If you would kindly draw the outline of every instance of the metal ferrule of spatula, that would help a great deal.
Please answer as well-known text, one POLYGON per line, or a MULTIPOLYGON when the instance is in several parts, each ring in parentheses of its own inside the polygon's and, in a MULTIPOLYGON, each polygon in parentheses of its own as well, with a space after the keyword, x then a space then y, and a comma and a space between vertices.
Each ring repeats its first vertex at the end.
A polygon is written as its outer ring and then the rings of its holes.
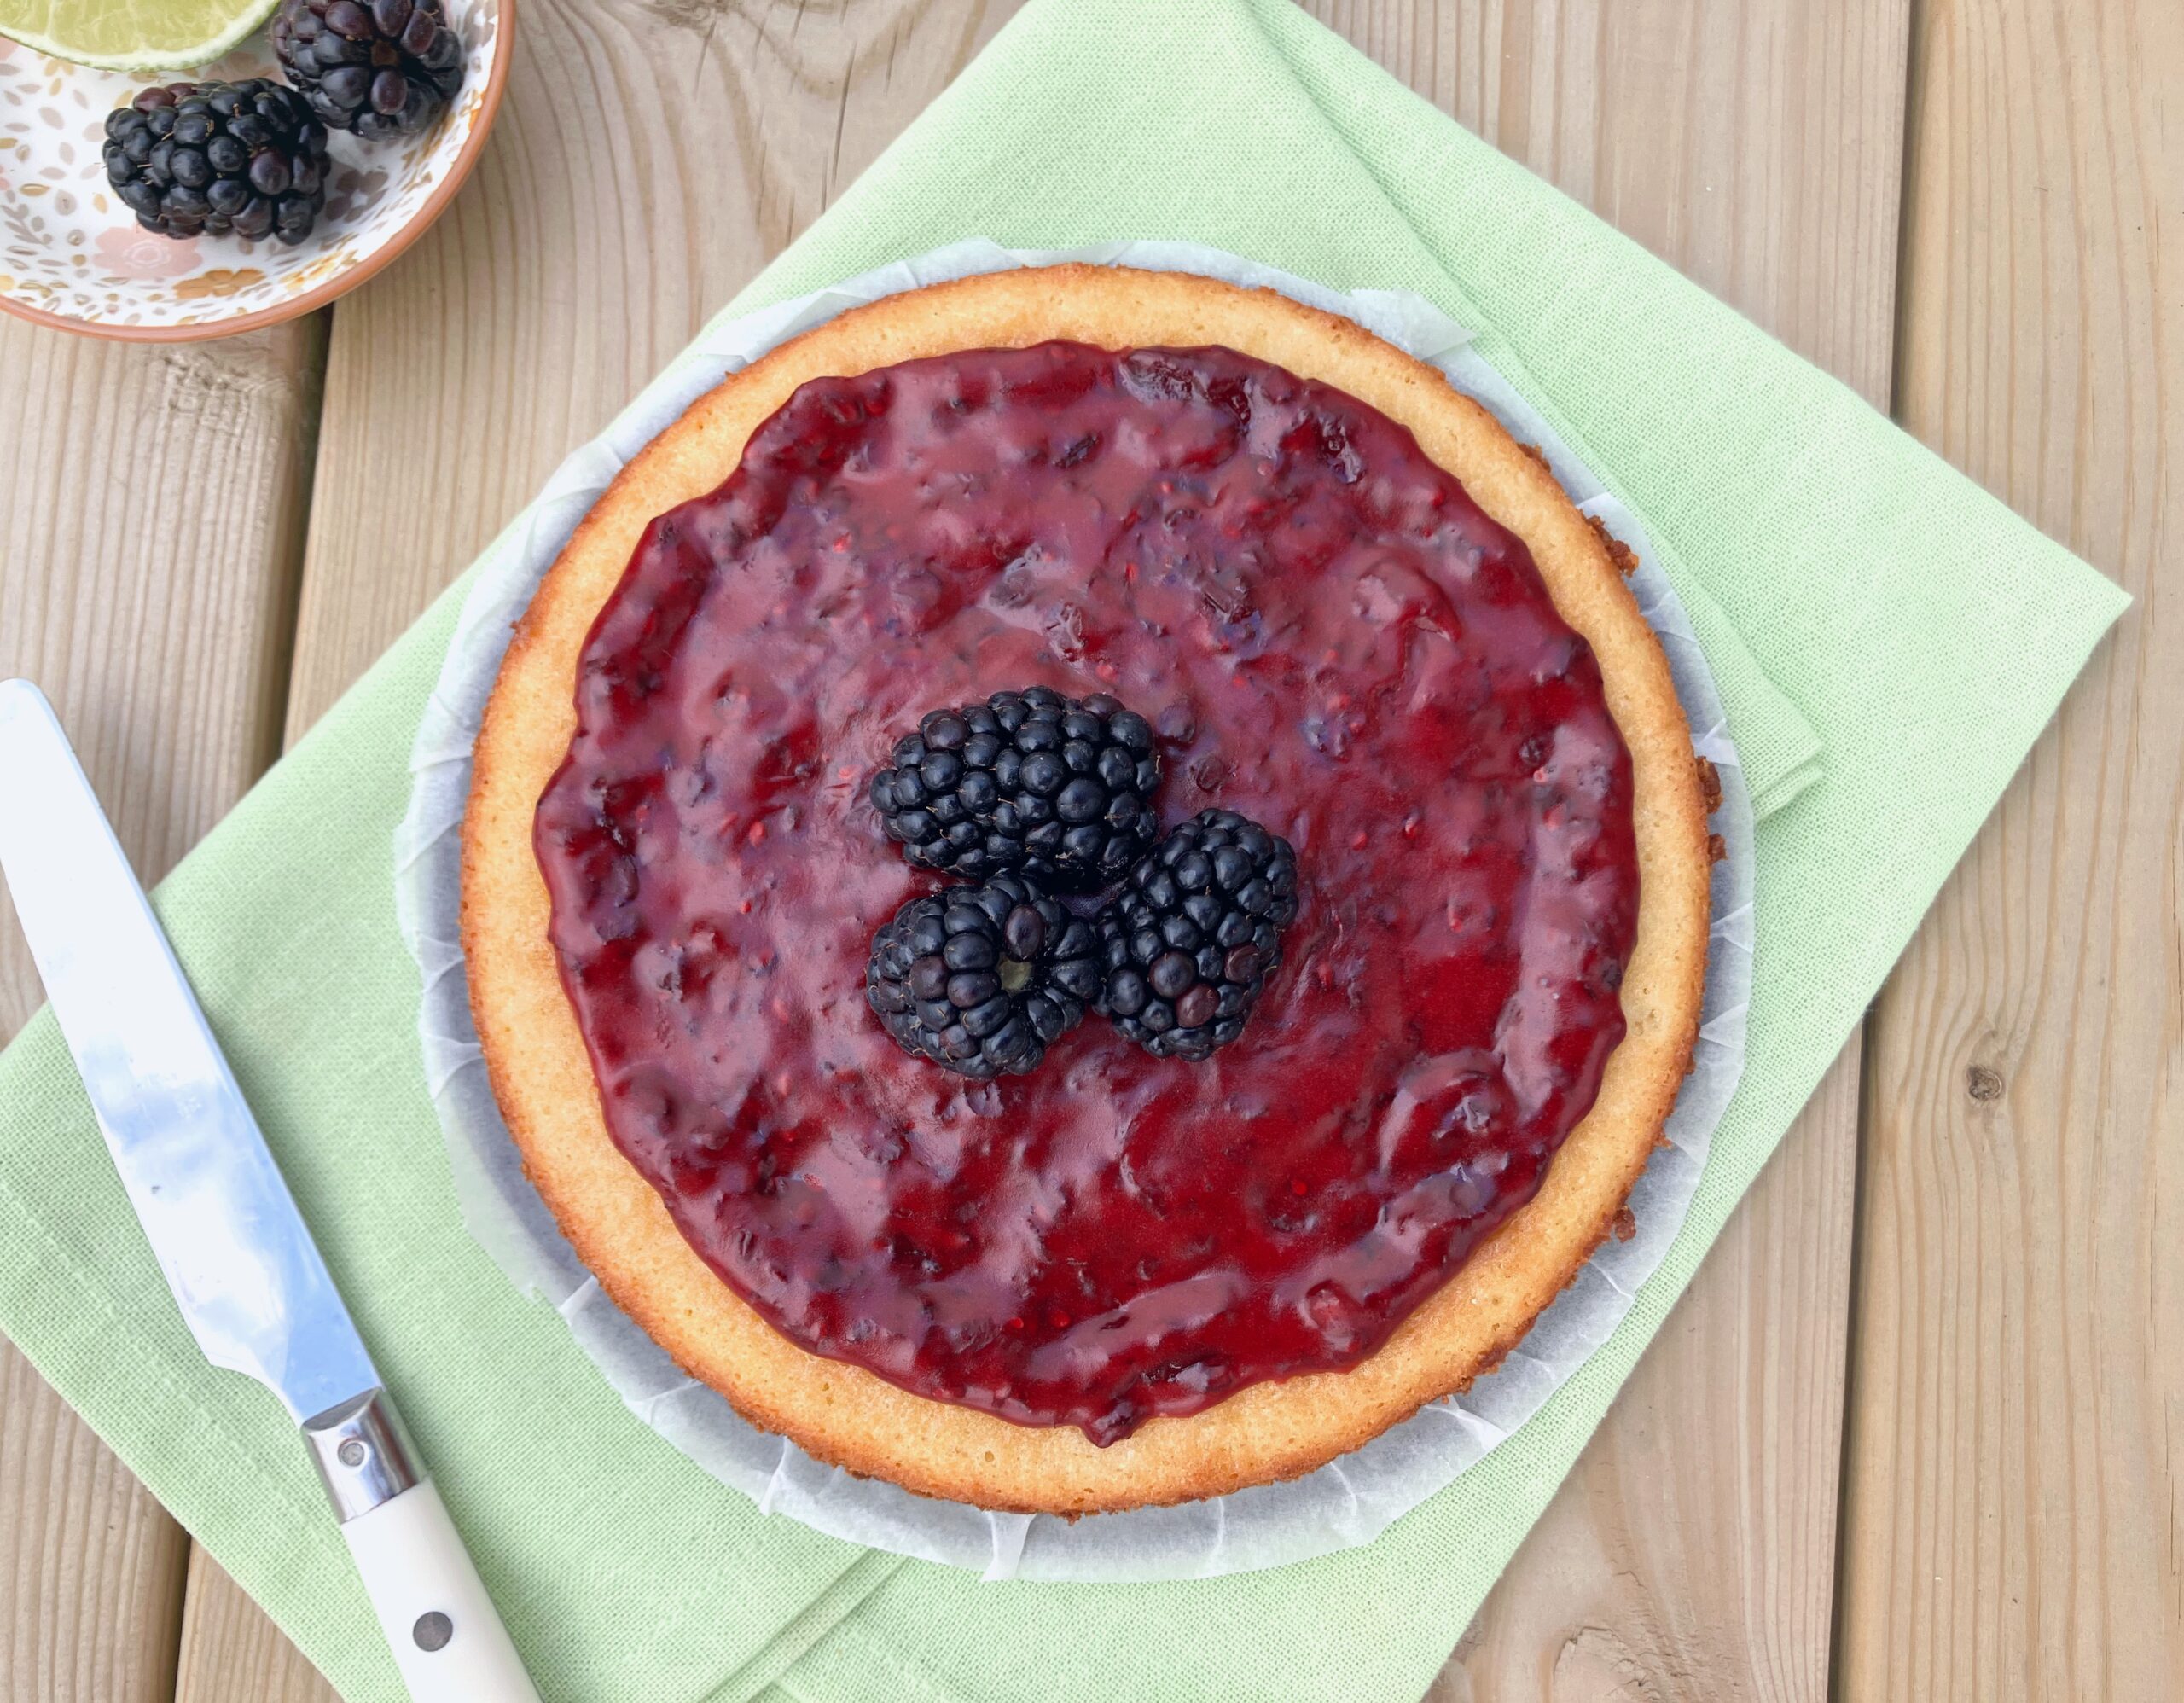
POLYGON ((0 681, 0 864, 65 1041, 76 1061, 113 1161, 184 1320, 208 1360, 258 1380, 281 1398, 307 1444, 404 1680, 416 1703, 537 1703, 537 1695, 434 1485, 426 1473, 171 950, 47 700, 32 683, 0 681))

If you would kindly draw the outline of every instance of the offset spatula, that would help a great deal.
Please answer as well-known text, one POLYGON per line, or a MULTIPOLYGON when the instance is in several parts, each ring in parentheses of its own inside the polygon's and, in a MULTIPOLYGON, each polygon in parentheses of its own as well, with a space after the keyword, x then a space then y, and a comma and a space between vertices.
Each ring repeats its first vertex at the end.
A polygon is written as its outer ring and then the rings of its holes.
POLYGON ((434 1486, 426 1474, 171 949, 45 698, 32 683, 0 681, 0 864, 51 1003, 129 1198, 189 1329, 212 1364, 245 1373, 273 1390, 300 1427, 407 1687, 416 1703, 537 1703, 537 1696, 434 1486))

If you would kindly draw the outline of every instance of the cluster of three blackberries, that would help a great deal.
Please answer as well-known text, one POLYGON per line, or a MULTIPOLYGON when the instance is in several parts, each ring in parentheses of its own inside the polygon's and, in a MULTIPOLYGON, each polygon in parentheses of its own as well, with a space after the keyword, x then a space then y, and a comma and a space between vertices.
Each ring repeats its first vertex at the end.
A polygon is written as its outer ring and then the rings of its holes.
POLYGON ((872 781, 869 794, 886 832, 912 863, 962 877, 965 883, 909 901, 875 936, 867 971, 868 1000, 892 1038, 906 1051, 976 1080, 1028 1072, 1089 1008, 1107 1014, 1128 1037, 1159 1055, 1200 1061, 1235 1038, 1280 959, 1281 932, 1297 914, 1297 860, 1288 841, 1233 811, 1210 808, 1161 837, 1153 802, 1162 769, 1151 725, 1108 696, 1072 699, 1036 687, 927 715, 872 781), (1113 892, 1089 917, 1066 906, 1055 895, 1101 893, 1113 892))

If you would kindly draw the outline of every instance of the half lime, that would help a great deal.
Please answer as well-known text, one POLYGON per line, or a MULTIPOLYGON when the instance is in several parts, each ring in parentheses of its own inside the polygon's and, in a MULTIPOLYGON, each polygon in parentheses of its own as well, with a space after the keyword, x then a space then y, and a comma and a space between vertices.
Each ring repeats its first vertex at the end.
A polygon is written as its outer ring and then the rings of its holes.
POLYGON ((264 22, 279 0, 0 0, 0 33, 46 55, 96 67, 125 71, 177 71, 206 64, 229 51, 264 22))

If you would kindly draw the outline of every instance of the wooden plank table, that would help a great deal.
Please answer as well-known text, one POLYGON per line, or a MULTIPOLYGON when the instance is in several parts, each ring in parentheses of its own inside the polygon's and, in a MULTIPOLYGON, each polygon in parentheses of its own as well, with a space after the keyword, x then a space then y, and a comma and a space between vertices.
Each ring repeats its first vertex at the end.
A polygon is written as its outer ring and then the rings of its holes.
MULTIPOLYGON (((2184 374, 2184 8, 2160 0, 1313 0, 1310 9, 1414 88, 1734 303, 2124 584, 2139 599, 1979 839, 1855 1040, 1757 1186, 1435 1685, 1435 1699, 2165 1698, 2184 1686, 2184 433, 2167 430, 2184 374)), ((459 570, 539 481, 827 203, 1005 22, 1014 0, 527 0, 508 103, 475 181, 410 255, 311 323, 186 349, 123 349, 0 321, 0 673, 32 672, 52 692, 140 868, 164 870, 459 570)), ((300 1703, 333 1692, 9 1348, 0 1344, 0 1703, 300 1703)), ((0 1037, 35 1008, 36 984, 10 919, 0 920, 0 1037)))

